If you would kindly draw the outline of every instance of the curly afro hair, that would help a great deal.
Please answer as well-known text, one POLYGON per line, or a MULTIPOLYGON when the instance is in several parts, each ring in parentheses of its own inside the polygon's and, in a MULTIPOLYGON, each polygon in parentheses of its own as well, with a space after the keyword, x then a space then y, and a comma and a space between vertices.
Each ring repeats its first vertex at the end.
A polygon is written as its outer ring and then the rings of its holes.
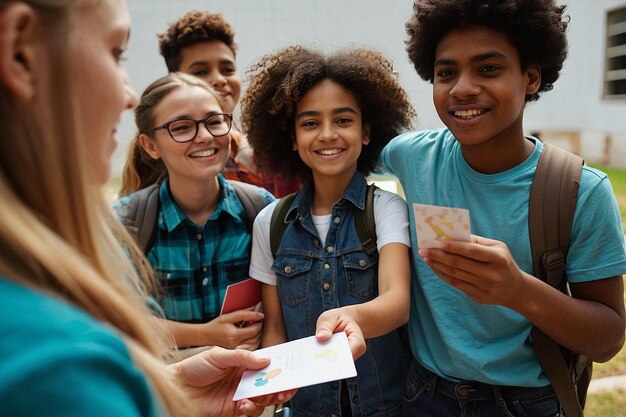
POLYGON ((249 141, 255 152, 255 159, 266 169, 303 180, 311 176, 311 171, 299 157, 292 157, 295 126, 295 115, 297 104, 312 87, 325 80, 331 80, 339 84, 352 93, 361 110, 363 123, 370 127, 370 143, 363 148, 357 163, 358 168, 365 176, 373 171, 382 148, 394 137, 412 127, 415 112, 405 92, 397 82, 392 63, 378 52, 366 49, 350 49, 339 51, 329 56, 300 46, 291 46, 272 54, 266 55, 248 71, 250 84, 241 104, 241 120, 249 141))
POLYGON ((178 71, 181 63, 181 52, 184 47, 200 42, 218 40, 224 43, 236 54, 237 46, 234 40, 234 30, 232 26, 221 13, 212 13, 194 10, 187 13, 175 21, 169 24, 165 32, 157 35, 161 54, 164 58, 169 71, 172 72, 178 71))
POLYGON ((532 65, 538 65, 541 69, 541 85, 537 92, 526 96, 526 101, 533 101, 539 99, 539 94, 552 89, 567 56, 567 45, 566 32, 570 17, 564 15, 565 6, 557 6, 554 0, 415 0, 413 7, 414 13, 406 24, 408 37, 406 44, 408 55, 420 77, 432 83, 434 76, 434 63, 436 47, 441 38, 452 29, 472 25, 486 26, 506 34, 519 51, 522 71, 532 65))

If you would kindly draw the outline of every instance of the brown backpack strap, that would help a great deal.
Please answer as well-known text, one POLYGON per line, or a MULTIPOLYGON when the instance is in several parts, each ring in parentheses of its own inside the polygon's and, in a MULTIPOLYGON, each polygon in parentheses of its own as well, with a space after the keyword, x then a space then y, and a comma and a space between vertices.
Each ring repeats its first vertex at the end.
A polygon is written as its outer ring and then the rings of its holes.
MULTIPOLYGON (((534 275, 563 292, 567 292, 565 272, 565 261, 568 249, 583 161, 581 158, 557 147, 544 144, 531 189, 529 205, 529 234, 532 251, 534 275)), ((537 356, 553 387, 561 405, 567 417, 583 417, 582 409, 569 367, 558 344, 551 338, 534 326, 531 333, 532 340, 537 356)))

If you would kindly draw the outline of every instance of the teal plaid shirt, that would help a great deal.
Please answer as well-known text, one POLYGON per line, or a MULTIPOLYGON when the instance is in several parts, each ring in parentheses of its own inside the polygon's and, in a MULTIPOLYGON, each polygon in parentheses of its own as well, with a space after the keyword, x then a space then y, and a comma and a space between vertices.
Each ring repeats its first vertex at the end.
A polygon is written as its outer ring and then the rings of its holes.
MULTIPOLYGON (((167 318, 176 321, 194 323, 207 322, 219 315, 225 292, 227 286, 248 278, 251 243, 251 223, 247 220, 244 208, 231 185, 219 174, 218 179, 222 192, 218 205, 206 223, 201 228, 189 220, 171 196, 167 179, 161 186, 159 192, 159 206, 154 244, 147 254, 148 259, 154 270, 162 288, 162 293, 156 296, 167 318)), ((258 190, 268 204, 275 198, 263 189, 258 190)))

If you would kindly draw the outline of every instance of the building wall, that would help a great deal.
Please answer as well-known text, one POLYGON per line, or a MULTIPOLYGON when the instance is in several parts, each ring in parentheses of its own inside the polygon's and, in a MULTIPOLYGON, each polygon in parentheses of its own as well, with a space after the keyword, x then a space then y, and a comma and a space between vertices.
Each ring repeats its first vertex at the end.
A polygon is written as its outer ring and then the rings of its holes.
MULTIPOLYGON (((347 46, 367 46, 380 50, 393 60, 399 73, 399 79, 409 94, 418 114, 418 128, 432 128, 442 126, 432 106, 430 84, 421 80, 415 73, 404 51, 404 24, 412 12, 412 0, 395 0, 391 3, 377 0, 320 0, 310 1, 276 0, 127 0, 133 26, 126 64, 131 80, 139 93, 151 82, 167 71, 158 50, 156 34, 164 30, 167 24, 191 9, 204 9, 223 12, 228 20, 234 25, 239 46, 238 63, 242 75, 262 55, 287 45, 297 43, 326 50, 332 50, 347 46)), ((608 135, 620 141, 626 141, 626 101, 606 100, 601 97, 604 67, 605 11, 626 5, 626 0, 569 0, 567 12, 571 17, 569 29, 569 57, 554 90, 546 94, 537 102, 529 105, 525 117, 527 131, 541 131, 548 140, 553 132, 576 130, 582 134, 580 149, 594 157, 605 152, 597 149, 608 135)), ((132 114, 128 112, 124 115, 120 129, 120 143, 114 159, 114 172, 119 173, 125 157, 127 142, 134 132, 132 114)), ((626 163, 626 159, 618 155, 611 158, 626 163)))

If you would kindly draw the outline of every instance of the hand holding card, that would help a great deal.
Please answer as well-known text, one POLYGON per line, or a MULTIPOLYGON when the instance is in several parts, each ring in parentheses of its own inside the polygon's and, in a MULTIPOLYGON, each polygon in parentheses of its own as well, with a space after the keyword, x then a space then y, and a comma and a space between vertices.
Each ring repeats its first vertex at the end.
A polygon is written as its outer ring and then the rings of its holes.
POLYGON ((418 204, 414 203, 413 206, 418 243, 418 247, 422 249, 427 248, 441 248, 442 241, 449 240, 470 242, 471 238, 469 210, 461 208, 455 208, 418 204))
POLYGON ((320 342, 313 336, 258 350, 256 353, 272 358, 269 366, 261 370, 246 370, 234 395, 235 400, 286 391, 302 387, 356 376, 356 370, 346 334, 342 332, 334 334, 327 342, 320 342))
POLYGON ((238 283, 229 285, 226 289, 226 293, 224 299, 220 314, 224 314, 239 310, 254 309, 261 300, 261 283, 253 278, 249 278, 238 283))

